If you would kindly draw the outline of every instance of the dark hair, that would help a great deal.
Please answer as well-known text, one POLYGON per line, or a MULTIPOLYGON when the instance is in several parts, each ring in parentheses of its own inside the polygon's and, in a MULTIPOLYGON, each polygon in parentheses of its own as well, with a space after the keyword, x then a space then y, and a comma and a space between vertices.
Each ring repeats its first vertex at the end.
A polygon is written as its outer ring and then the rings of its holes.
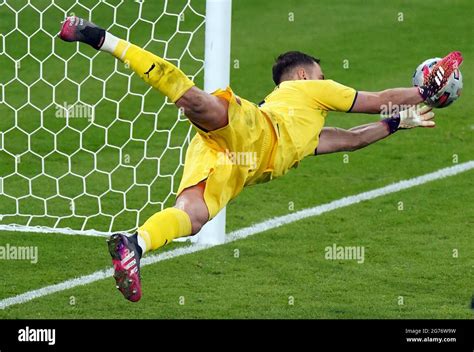
POLYGON ((315 63, 320 63, 319 59, 298 51, 289 51, 278 56, 278 58, 276 59, 272 69, 273 75, 273 80, 277 86, 281 83, 281 77, 292 69, 298 66, 303 65, 311 65, 315 63))

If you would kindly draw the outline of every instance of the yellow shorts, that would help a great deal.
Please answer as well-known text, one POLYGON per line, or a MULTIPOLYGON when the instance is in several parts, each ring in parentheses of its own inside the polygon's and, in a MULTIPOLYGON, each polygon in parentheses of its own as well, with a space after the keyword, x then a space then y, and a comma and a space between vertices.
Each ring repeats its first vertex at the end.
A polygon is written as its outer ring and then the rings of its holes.
POLYGON ((211 94, 225 99, 229 102, 228 115, 229 120, 228 125, 217 130, 206 132, 196 127, 198 132, 193 138, 187 151, 182 179, 177 193, 178 195, 185 189, 206 180, 204 199, 209 211, 210 219, 216 216, 219 211, 225 207, 227 203, 238 195, 245 186, 268 181, 271 177, 273 169, 272 165, 274 156, 276 140, 275 132, 268 117, 253 103, 235 96, 231 88, 224 90, 219 90, 211 94))

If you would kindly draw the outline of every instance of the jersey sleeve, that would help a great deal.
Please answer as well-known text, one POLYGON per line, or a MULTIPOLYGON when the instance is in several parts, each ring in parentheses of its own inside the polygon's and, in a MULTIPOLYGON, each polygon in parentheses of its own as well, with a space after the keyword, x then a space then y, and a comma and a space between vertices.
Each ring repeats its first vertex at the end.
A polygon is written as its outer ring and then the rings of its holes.
POLYGON ((332 80, 316 80, 312 81, 305 81, 305 90, 306 94, 310 96, 315 108, 317 108, 328 111, 335 111, 348 112, 352 107, 357 96, 357 91, 354 89, 343 85, 332 80))

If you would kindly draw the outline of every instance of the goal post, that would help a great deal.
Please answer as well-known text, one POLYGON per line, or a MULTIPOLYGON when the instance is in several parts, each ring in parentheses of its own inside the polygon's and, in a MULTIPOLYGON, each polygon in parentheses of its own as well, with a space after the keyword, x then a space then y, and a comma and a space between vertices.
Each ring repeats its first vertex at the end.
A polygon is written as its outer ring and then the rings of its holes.
MULTIPOLYGON (((122 63, 84 45, 63 43, 57 37, 60 23, 66 16, 75 15, 94 21, 113 33, 161 56, 177 65, 200 86, 204 78, 204 89, 209 92, 229 85, 231 8, 231 0, 137 0, 133 1, 111 0, 93 1, 87 0, 23 1, 0 1, 0 117, 0 230, 106 236, 112 232, 131 232, 156 211, 173 205, 183 168, 186 149, 194 132, 187 120, 170 101, 145 84, 122 63)), ((222 243, 225 239, 225 208, 194 237, 200 243, 222 243)))
MULTIPOLYGON (((231 40, 231 18, 232 0, 207 0, 206 5, 205 51, 204 74, 204 91, 211 92, 219 88, 224 89, 230 84, 230 62, 231 40)), ((223 208, 215 218, 205 225, 199 233, 195 236, 198 243, 207 244, 217 244, 225 242, 226 208, 223 208)))

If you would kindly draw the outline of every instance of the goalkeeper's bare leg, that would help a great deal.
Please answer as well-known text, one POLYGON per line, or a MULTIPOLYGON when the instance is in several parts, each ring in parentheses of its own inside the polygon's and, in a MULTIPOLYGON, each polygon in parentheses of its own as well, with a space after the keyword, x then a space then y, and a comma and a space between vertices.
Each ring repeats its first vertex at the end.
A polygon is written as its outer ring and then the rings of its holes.
MULTIPOLYGON (((63 24, 61 31, 59 35, 62 40, 72 42, 79 41, 90 45, 96 49, 108 52, 124 62, 146 82, 169 98, 177 107, 182 109, 191 122, 206 131, 212 131, 228 125, 228 101, 209 94, 194 86, 193 82, 179 69, 165 60, 145 50, 112 35, 93 23, 77 17, 69 17, 63 24)), ((188 188, 181 192, 176 201, 175 207, 166 209, 151 216, 137 231, 133 236, 127 236, 123 234, 114 234, 108 239, 109 251, 112 257, 115 271, 114 276, 119 290, 129 301, 138 301, 141 297, 140 259, 145 252, 159 248, 176 238, 196 234, 209 219, 209 212, 204 199, 205 180, 197 185, 188 188)))

